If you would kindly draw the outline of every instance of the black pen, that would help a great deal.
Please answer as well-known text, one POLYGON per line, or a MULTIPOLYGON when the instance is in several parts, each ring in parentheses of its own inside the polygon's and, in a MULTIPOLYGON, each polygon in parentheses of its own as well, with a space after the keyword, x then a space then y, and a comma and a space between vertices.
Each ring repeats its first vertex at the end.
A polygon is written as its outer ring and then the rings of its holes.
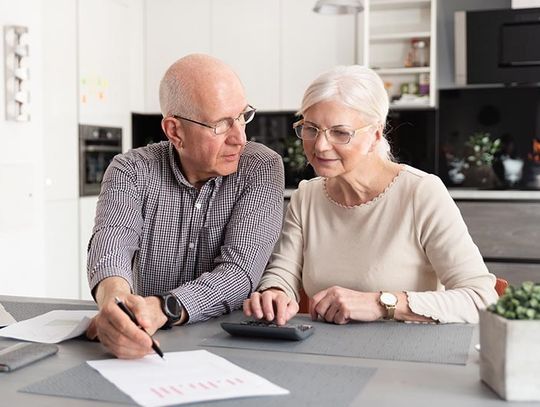
POLYGON ((152 341, 152 348, 163 360, 164 356, 164 355, 158 345, 150 334, 142 327, 141 327, 136 319, 135 315, 132 313, 130 309, 126 307, 124 303, 117 297, 115 297, 115 301, 116 303, 123 312, 128 315, 132 322, 134 323, 150 337, 152 341))

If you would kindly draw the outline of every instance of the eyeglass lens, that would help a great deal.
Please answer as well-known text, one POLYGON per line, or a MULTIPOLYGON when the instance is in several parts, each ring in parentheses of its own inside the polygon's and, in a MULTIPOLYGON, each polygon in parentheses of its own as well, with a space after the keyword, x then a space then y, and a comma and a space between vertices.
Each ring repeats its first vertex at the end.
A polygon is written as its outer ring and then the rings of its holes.
POLYGON ((244 125, 252 121, 255 115, 256 109, 251 108, 246 111, 241 113, 236 119, 230 118, 224 119, 216 124, 214 130, 217 135, 226 133, 229 129, 233 127, 235 119, 236 121, 237 119, 240 125, 244 125))
POLYGON ((350 140, 354 134, 354 130, 341 127, 337 127, 323 130, 316 128, 318 127, 304 125, 300 125, 295 128, 296 136, 304 140, 315 140, 320 132, 324 132, 328 142, 335 144, 347 144, 350 140))

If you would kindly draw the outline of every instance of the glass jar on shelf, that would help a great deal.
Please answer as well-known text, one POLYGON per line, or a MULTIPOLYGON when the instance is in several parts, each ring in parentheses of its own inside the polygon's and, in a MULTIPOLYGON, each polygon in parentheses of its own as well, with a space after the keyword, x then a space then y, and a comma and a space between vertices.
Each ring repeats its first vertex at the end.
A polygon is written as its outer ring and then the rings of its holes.
POLYGON ((429 73, 420 73, 419 76, 419 84, 418 88, 419 92, 417 92, 421 95, 428 95, 429 93, 429 81, 430 83, 429 73))
POLYGON ((429 51, 427 41, 422 39, 413 39, 411 43, 412 51, 412 65, 416 67, 422 67, 429 66, 429 51))

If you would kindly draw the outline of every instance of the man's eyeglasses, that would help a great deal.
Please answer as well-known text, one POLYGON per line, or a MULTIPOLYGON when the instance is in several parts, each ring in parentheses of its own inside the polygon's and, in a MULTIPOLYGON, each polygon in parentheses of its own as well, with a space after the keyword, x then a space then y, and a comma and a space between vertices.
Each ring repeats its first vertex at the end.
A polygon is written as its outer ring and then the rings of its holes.
POLYGON ((248 108, 237 116, 236 118, 227 118, 223 119, 212 125, 193 120, 188 118, 176 115, 170 115, 173 117, 180 120, 184 120, 212 129, 215 135, 220 135, 224 134, 230 130, 234 126, 234 121, 238 121, 241 125, 245 125, 254 119, 256 109, 252 106, 248 104, 248 108))
POLYGON ((311 141, 316 139, 318 135, 323 132, 328 142, 332 144, 348 144, 353 136, 358 132, 367 130, 374 125, 372 124, 356 129, 352 129, 351 127, 340 125, 325 129, 320 129, 310 124, 305 124, 303 119, 293 124, 293 127, 298 138, 307 141, 311 141))

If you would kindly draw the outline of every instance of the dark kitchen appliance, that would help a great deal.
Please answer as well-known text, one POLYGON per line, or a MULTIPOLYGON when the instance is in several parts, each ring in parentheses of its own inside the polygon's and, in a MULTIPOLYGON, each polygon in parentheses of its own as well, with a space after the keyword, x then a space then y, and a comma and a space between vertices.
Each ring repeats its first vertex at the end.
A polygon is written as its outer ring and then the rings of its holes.
POLYGON ((474 84, 512 84, 535 83, 540 82, 540 49, 539 45, 540 31, 540 8, 530 8, 526 9, 507 9, 472 11, 460 11, 455 13, 455 67, 456 81, 457 85, 474 84))
POLYGON ((99 195, 101 184, 105 171, 115 155, 122 153, 122 128, 87 125, 79 124, 79 174, 80 196, 99 195))

